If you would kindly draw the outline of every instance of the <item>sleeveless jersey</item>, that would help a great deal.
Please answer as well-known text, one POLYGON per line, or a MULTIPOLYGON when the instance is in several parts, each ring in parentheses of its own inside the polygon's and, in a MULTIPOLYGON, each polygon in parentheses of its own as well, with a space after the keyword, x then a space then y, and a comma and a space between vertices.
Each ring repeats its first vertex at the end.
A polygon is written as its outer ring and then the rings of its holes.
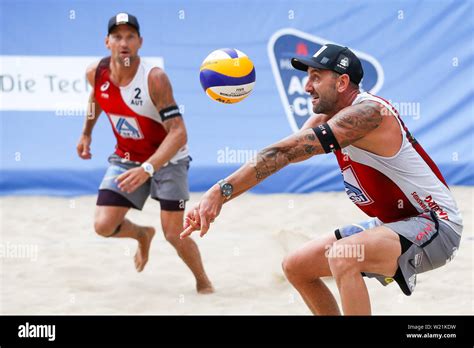
MULTIPOLYGON (((125 158, 131 161, 144 162, 154 153, 163 141, 167 134, 160 115, 150 97, 148 85, 148 76, 154 66, 148 64, 141 59, 137 72, 131 82, 126 86, 116 86, 110 79, 110 56, 101 60, 96 70, 94 90, 94 95, 101 108, 107 115, 117 141, 115 152, 118 156, 125 158)), ((170 161, 174 162, 188 156, 187 145, 184 145, 170 161)))
POLYGON ((351 201, 369 216, 374 217, 385 223, 397 221, 433 210, 439 218, 449 224, 462 224, 462 218, 455 201, 442 175, 436 165, 410 133, 399 116, 395 108, 382 98, 365 93, 360 93, 351 105, 353 105, 369 100, 377 102, 387 108, 399 124, 403 141, 398 153, 391 157, 380 156, 351 145, 335 152, 344 180, 345 190, 351 201))

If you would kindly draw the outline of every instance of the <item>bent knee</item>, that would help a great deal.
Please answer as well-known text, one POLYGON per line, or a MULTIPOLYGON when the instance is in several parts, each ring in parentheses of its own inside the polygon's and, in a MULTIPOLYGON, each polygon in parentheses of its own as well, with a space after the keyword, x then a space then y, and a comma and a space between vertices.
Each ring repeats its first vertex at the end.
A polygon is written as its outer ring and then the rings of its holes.
POLYGON ((106 237, 107 237, 113 234, 117 228, 117 225, 113 223, 106 220, 96 220, 94 223, 94 228, 96 233, 101 236, 106 237))
POLYGON ((175 232, 177 231, 169 232, 165 231, 164 234, 165 238, 171 245, 176 246, 180 246, 178 245, 184 241, 180 239, 179 235, 180 231, 175 232))
POLYGON ((290 272, 290 259, 288 255, 287 256, 286 255, 282 261, 281 266, 284 273, 287 277, 290 272))
POLYGON ((296 252, 286 255, 282 262, 282 268, 285 275, 290 282, 300 279, 304 277, 304 264, 302 264, 300 255, 296 252))

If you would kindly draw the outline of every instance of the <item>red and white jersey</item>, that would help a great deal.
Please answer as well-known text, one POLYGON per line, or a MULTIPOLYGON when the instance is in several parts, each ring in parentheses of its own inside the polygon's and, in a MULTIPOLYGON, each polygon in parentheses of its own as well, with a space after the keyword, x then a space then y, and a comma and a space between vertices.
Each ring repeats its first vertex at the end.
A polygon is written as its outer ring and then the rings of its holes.
MULTIPOLYGON (((117 141, 115 153, 121 157, 135 162, 144 162, 154 153, 163 141, 167 134, 158 111, 150 97, 148 85, 148 76, 154 66, 148 64, 141 59, 137 72, 131 82, 126 86, 116 86, 110 79, 110 56, 101 60, 96 70, 94 92, 95 98, 102 110, 106 113, 111 124, 117 141)), ((174 162, 189 155, 185 144, 170 161, 174 162)))
POLYGON ((399 123, 403 138, 402 144, 397 154, 391 157, 383 157, 351 145, 335 152, 340 167, 344 178, 345 190, 351 201, 369 216, 376 217, 384 223, 392 222, 421 214, 430 210, 434 210, 439 218, 450 224, 462 224, 462 218, 455 201, 440 171, 418 142, 412 137, 400 118, 397 111, 386 101, 379 97, 364 93, 359 93, 352 105, 368 100, 378 102, 387 108, 399 123))

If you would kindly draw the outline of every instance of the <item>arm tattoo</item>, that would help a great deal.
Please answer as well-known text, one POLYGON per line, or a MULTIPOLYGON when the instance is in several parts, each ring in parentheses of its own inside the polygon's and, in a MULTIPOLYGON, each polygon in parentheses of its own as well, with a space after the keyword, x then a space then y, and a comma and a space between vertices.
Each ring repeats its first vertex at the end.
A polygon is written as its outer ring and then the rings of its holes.
MULTIPOLYGON (((301 131, 290 137, 270 147, 264 149, 258 153, 256 159, 250 164, 255 171, 255 176, 258 182, 273 174, 290 163, 297 162, 307 159, 315 155, 325 153, 312 128, 301 131)), ((345 147, 362 138, 368 133, 378 127, 382 120, 381 109, 384 107, 379 104, 372 102, 367 102, 348 107, 340 111, 331 119, 328 122, 341 147, 345 147)))
POLYGON ((383 106, 374 102, 367 102, 345 108, 336 114, 328 123, 336 137, 341 147, 341 148, 347 146, 356 141, 364 137, 366 134, 375 129, 382 123, 382 115, 381 110, 383 106))
POLYGON ((256 158, 251 165, 254 168, 257 181, 260 181, 273 174, 290 163, 304 160, 312 156, 323 152, 322 147, 311 129, 307 129, 292 136, 273 146, 264 149, 258 153, 256 158))

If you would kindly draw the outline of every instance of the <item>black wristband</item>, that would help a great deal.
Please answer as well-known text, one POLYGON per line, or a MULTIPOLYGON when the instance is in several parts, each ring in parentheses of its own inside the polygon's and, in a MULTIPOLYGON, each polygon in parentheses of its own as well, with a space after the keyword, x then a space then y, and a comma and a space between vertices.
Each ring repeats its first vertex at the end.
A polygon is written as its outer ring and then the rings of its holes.
POLYGON ((323 123, 325 124, 322 124, 317 127, 312 128, 320 142, 326 154, 327 153, 332 152, 340 149, 341 148, 331 129, 327 123, 323 123))
POLYGON ((176 117, 182 117, 182 116, 178 107, 179 106, 174 105, 160 110, 159 113, 163 122, 169 119, 176 117))

